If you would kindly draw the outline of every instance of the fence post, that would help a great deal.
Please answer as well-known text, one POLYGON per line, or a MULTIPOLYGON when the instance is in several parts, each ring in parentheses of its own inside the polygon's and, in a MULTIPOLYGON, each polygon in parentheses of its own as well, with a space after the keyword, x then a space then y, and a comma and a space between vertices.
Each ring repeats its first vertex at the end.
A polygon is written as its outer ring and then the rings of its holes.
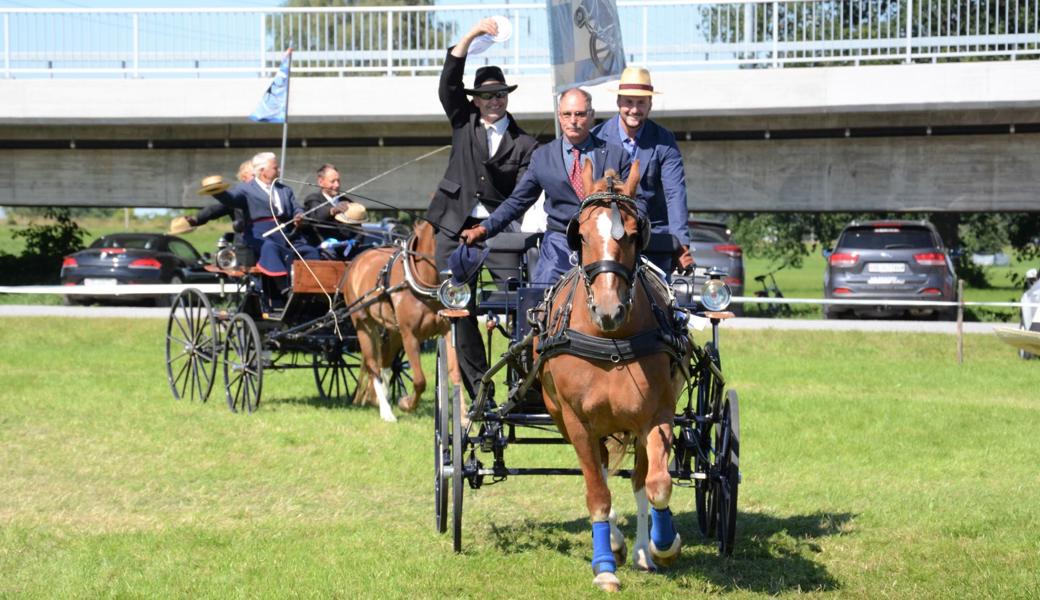
POLYGON ((393 76, 393 44, 392 40, 393 26, 393 10, 388 8, 387 15, 386 37, 387 51, 387 76, 393 76))
POLYGON ((262 78, 265 76, 266 60, 266 28, 265 23, 266 17, 266 13, 259 13, 259 40, 260 44, 259 51, 259 77, 262 78))
POLYGON ((963 330, 964 300, 963 296, 964 288, 964 283, 962 279, 958 281, 957 300, 958 304, 957 313, 957 345, 958 365, 963 364, 963 330))
POLYGON ((132 69, 132 75, 134 79, 140 78, 139 69, 139 14, 134 12, 132 19, 133 52, 132 69))
POLYGON ((776 69, 779 65, 778 57, 779 23, 778 13, 779 3, 775 1, 772 4, 772 67, 776 69))
POLYGON ((909 65, 912 61, 912 48, 913 14, 913 0, 907 0, 906 34, 906 52, 905 63, 909 65))
POLYGON ((512 74, 516 75, 520 73, 520 43, 521 37, 520 15, 518 9, 514 9, 511 16, 515 33, 512 38, 514 53, 513 59, 514 65, 514 70, 512 74))
POLYGON ((648 6, 643 6, 642 13, 643 20, 642 25, 642 38, 643 42, 642 47, 642 65, 647 68, 648 64, 648 6))
POLYGON ((10 43, 9 14, 4 14, 3 25, 4 49, 4 62, 5 78, 11 78, 10 65, 10 43))

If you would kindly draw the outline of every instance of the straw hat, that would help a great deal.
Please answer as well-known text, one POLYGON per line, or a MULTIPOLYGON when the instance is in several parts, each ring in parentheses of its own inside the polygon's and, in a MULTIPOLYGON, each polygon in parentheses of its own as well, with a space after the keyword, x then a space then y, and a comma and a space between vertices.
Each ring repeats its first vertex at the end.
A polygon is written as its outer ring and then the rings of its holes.
POLYGON ((355 202, 350 202, 347 206, 345 211, 335 214, 334 218, 341 223, 352 225, 359 225, 367 220, 367 211, 365 207, 359 203, 355 202))
POLYGON ((194 231, 195 227, 190 224, 186 217, 181 216, 175 218, 171 221, 170 228, 168 233, 172 235, 180 235, 194 231))
POLYGON ((617 88, 609 91, 615 92, 619 95, 632 96, 646 96, 657 95, 661 92, 654 91, 649 71, 647 69, 639 67, 627 67, 623 71, 617 88))
POLYGON ((197 192, 198 195, 212 195, 226 191, 230 186, 228 183, 224 181, 221 175, 212 175, 204 178, 201 183, 201 187, 197 192))

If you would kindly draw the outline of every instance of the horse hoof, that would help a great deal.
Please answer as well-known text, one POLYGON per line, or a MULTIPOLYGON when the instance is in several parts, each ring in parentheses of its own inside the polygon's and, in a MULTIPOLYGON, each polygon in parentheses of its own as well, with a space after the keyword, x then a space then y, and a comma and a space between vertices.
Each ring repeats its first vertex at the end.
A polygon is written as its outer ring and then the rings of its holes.
POLYGON ((652 540, 650 542, 650 553, 655 564, 661 567, 667 567, 673 564, 680 556, 682 544, 680 535, 677 533, 670 548, 664 551, 658 550, 652 540))
POLYGON ((397 422, 396 418, 391 411, 386 413, 381 413, 380 416, 384 422, 393 423, 397 422))
POLYGON ((405 412, 411 413, 415 411, 417 407, 417 402, 413 395, 409 395, 403 397, 398 400, 398 408, 405 412))
POLYGON ((656 571, 656 566, 650 554, 645 546, 641 548, 637 546, 635 552, 634 550, 632 565, 634 569, 645 572, 652 572, 656 571))
POLYGON ((608 592, 616 592, 620 590, 620 582, 614 572, 600 572, 594 579, 594 583, 602 590, 608 592))

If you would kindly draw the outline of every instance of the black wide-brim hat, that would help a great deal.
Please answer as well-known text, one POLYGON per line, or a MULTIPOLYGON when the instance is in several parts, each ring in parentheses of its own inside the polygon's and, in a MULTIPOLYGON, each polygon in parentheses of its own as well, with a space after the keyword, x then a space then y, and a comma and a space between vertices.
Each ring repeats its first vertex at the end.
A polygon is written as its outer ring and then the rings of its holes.
POLYGON ((474 279, 491 250, 486 247, 469 246, 461 242, 456 249, 449 257, 449 265, 452 275, 451 280, 454 285, 461 285, 474 279))
POLYGON ((503 91, 512 92, 519 86, 515 85, 507 85, 504 74, 500 67, 496 66, 485 66, 478 69, 475 75, 473 88, 464 88, 464 92, 469 95, 474 95, 480 93, 496 92, 503 91))

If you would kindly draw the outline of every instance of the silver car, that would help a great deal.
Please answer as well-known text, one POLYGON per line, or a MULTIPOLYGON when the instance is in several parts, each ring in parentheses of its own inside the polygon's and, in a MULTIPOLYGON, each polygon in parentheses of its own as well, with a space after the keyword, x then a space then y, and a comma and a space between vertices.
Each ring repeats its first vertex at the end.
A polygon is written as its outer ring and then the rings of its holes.
POLYGON ((877 300, 877 304, 863 305, 828 304, 824 306, 825 318, 839 318, 846 315, 885 317, 904 314, 949 318, 956 313, 953 307, 910 307, 887 304, 886 301, 915 300, 956 301, 957 278, 950 256, 934 226, 926 221, 888 220, 880 221, 852 222, 844 228, 834 249, 823 251, 828 262, 824 276, 825 299, 877 300))
MULTIPOLYGON (((695 289, 700 289, 707 277, 707 273, 711 268, 716 268, 726 273, 724 280, 729 286, 733 296, 744 296, 744 268, 742 248, 732 240, 730 229, 723 222, 703 219, 690 219, 688 223, 691 241, 691 250, 695 263, 695 289)), ((739 305, 734 305, 729 309, 739 314, 743 308, 739 305)))

